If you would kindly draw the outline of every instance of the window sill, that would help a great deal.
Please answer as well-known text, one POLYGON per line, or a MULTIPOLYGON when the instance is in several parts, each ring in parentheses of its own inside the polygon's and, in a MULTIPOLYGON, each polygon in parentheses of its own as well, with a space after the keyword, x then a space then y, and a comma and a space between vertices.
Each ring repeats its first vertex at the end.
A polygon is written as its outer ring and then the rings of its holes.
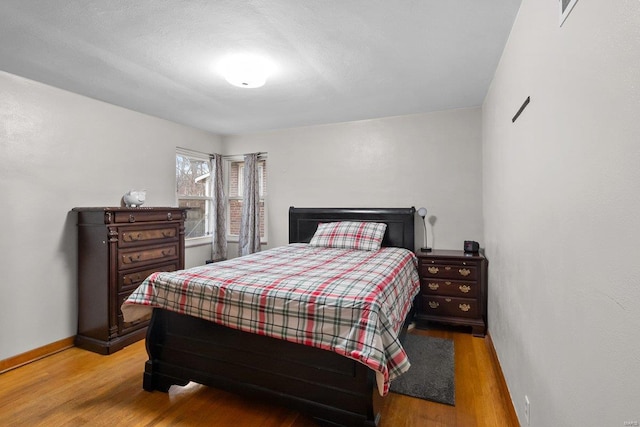
MULTIPOLYGON (((239 239, 238 236, 227 236, 227 243, 231 243, 235 244, 239 243, 239 239)), ((265 239, 261 239, 261 245, 265 245, 269 242, 265 239)))
MULTIPOLYGON (((211 236, 206 236, 202 237, 185 239, 185 248, 194 247, 208 245, 212 244, 212 240, 211 236)), ((237 244, 239 241, 237 236, 227 237, 227 243, 232 243, 237 244)), ((268 240, 261 239, 261 245, 265 245, 268 244, 268 240)))
POLYGON ((185 239, 185 248, 200 246, 206 245, 210 245, 212 243, 211 236, 204 236, 202 237, 185 239))

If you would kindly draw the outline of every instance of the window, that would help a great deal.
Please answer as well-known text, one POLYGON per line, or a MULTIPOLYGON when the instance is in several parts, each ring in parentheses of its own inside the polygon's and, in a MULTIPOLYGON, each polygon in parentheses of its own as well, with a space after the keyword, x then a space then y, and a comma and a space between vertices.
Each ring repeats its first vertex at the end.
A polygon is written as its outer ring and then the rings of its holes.
MULTIPOLYGON (((244 162, 237 162, 237 196, 241 198, 243 197, 244 183, 244 162)), ((258 170, 259 188, 260 198, 263 199, 264 188, 265 166, 263 160, 258 166, 258 170)), ((232 163, 232 168, 234 167, 232 163)))
POLYGON ((201 238, 212 234, 210 217, 212 210, 213 197, 211 172, 212 166, 209 154, 190 152, 179 148, 176 152, 176 198, 179 207, 187 207, 185 226, 185 239, 192 239, 201 238))
MULTIPOLYGON (((243 194, 242 195, 243 184, 244 162, 242 156, 236 157, 225 158, 225 166, 227 189, 226 193, 228 198, 227 211, 227 226, 228 240, 233 241, 237 241, 239 235, 240 225, 240 220, 242 212, 243 194)), ((260 201, 260 236, 262 241, 266 243, 265 211, 266 177, 267 170, 266 159, 261 159, 258 164, 260 201)))

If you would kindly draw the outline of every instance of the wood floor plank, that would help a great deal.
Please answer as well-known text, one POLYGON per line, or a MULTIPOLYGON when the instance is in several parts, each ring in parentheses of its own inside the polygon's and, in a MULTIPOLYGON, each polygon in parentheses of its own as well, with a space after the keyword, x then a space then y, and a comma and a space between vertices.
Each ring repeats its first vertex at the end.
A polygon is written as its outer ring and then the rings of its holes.
MULTIPOLYGON (((173 386, 168 393, 147 392, 142 389, 142 376, 147 356, 143 342, 138 342, 112 355, 103 356, 77 348, 71 348, 10 371, 0 374, 0 425, 23 426, 181 426, 236 427, 251 426, 274 427, 309 427, 317 425, 309 417, 284 407, 268 405, 255 399, 243 398, 227 392, 193 383, 183 387, 173 386)), ((415 330, 411 333, 453 339, 455 351, 456 405, 450 406, 392 393, 382 401, 380 427, 429 427, 516 426, 509 397, 503 395, 501 372, 491 351, 490 341, 455 330, 433 328, 428 330, 415 330)))

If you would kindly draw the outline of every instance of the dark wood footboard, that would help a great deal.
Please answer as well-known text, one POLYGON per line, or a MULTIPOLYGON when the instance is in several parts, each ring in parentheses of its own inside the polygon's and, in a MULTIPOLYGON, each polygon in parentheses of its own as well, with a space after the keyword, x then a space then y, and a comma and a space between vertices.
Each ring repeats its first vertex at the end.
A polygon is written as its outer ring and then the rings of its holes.
POLYGON ((145 367, 143 386, 145 390, 167 391, 171 385, 184 385, 191 381, 249 396, 253 396, 305 412, 325 424, 351 426, 375 426, 378 418, 378 402, 381 398, 378 394, 373 371, 362 364, 328 351, 272 338, 231 329, 208 321, 155 308, 147 336, 147 348, 149 359, 145 367))

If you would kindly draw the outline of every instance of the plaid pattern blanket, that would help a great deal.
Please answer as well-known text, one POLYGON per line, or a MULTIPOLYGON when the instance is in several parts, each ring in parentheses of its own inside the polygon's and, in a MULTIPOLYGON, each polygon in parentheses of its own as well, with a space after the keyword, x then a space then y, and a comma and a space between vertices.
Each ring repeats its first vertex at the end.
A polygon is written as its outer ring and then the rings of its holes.
POLYGON ((361 362, 376 372, 380 394, 385 395, 389 388, 389 381, 409 369, 410 364, 397 336, 419 288, 416 257, 411 251, 399 248, 383 248, 378 251, 367 251, 313 247, 306 244, 292 244, 223 262, 176 272, 158 272, 149 276, 123 304, 122 309, 125 321, 132 321, 149 314, 153 306, 209 320, 229 327, 329 350, 361 362))

